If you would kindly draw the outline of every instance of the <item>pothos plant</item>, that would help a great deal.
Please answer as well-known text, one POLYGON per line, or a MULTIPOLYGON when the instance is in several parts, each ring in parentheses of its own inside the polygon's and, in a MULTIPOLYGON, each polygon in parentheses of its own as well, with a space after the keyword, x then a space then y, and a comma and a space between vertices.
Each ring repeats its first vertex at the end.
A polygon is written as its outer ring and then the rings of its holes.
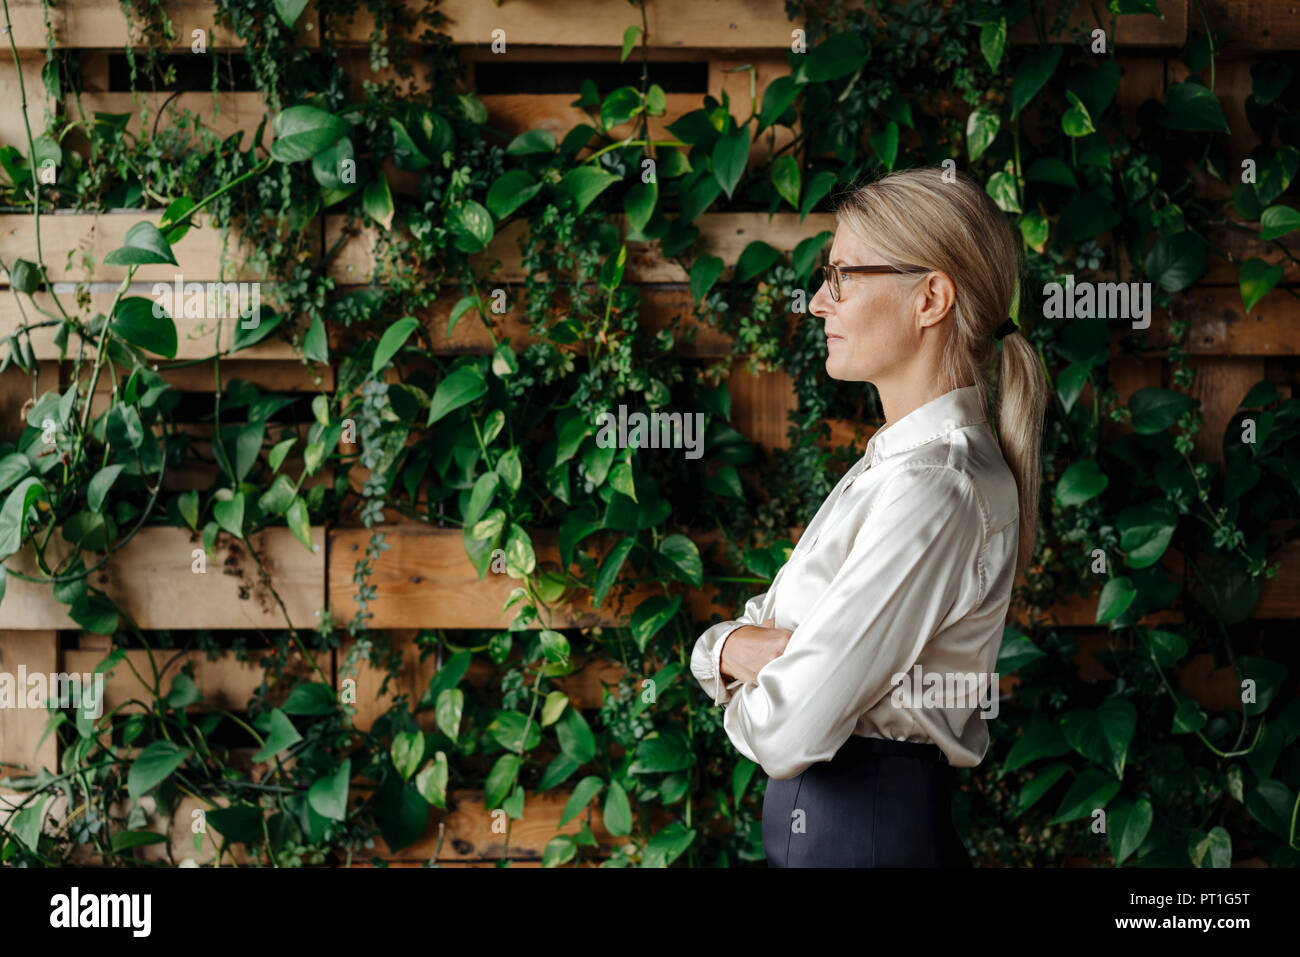
MULTIPOLYGON (((268 638, 267 680, 243 717, 215 709, 195 720, 196 688, 183 671, 166 690, 155 662, 145 713, 64 728, 63 773, 17 779, 29 798, 6 826, 5 859, 49 863, 89 844, 114 863, 151 840, 138 801, 148 795, 165 811, 187 794, 204 801, 221 850, 243 843, 268 864, 353 859, 381 836, 393 850, 412 845, 453 790, 477 789, 510 828, 540 791, 567 789, 562 825, 583 821, 547 844, 545 864, 600 858, 605 866, 760 862, 761 775, 735 752, 686 669, 698 622, 689 595, 711 585, 724 609, 763 589, 789 554, 788 528, 804 523, 856 452, 827 447, 827 418, 879 418, 873 392, 826 379, 817 327, 791 308, 814 289, 816 258, 831 233, 808 237, 788 256, 762 241, 744 248, 726 285, 721 259, 697 251, 705 210, 820 210, 842 184, 897 167, 950 162, 980 179, 1022 234, 1029 274, 1018 308, 1054 388, 1042 463, 1047 484, 1036 559, 1022 597, 1031 608, 1101 585, 1096 621, 1108 630, 1107 681, 1085 684, 1074 670, 1075 636, 1034 619, 1006 634, 998 669, 1018 680, 984 765, 967 773, 958 812, 980 860, 1222 865, 1247 852, 1294 864, 1300 709, 1286 691, 1287 668, 1248 620, 1277 543, 1277 521, 1296 514, 1296 403, 1267 382, 1253 389, 1226 433, 1222 468, 1192 458, 1199 416, 1180 320, 1161 342, 1122 332, 1121 320, 1038 318, 1038 290, 1068 274, 1152 281, 1166 309, 1206 271, 1214 226, 1277 239, 1295 228, 1296 86, 1283 60, 1260 62, 1247 111, 1259 136, 1253 181, 1233 185, 1230 212, 1191 185, 1227 178, 1223 110, 1214 93, 1215 34, 1194 35, 1183 55, 1192 76, 1142 108, 1138 137, 1129 138, 1116 98, 1122 69, 1091 37, 1049 46, 1041 13, 1021 5, 787 5, 808 29, 808 48, 790 51, 790 71, 741 103, 709 96, 654 140, 648 131, 668 102, 649 74, 645 21, 628 27, 622 58, 641 44, 642 82, 604 92, 587 82, 577 101, 590 118, 559 138, 541 129, 502 138, 473 94, 461 91, 444 35, 425 33, 431 90, 369 80, 353 99, 334 32, 363 7, 350 0, 320 4, 321 56, 304 56, 291 35, 301 5, 222 2, 219 11, 241 38, 275 138, 211 140, 192 116, 133 136, 120 117, 59 120, 54 135, 0 148, 11 200, 38 216, 52 206, 164 208, 159 227, 134 233, 114 262, 164 262, 197 211, 240 231, 244 255, 277 282, 278 309, 213 361, 218 487, 158 502, 161 474, 194 454, 170 429, 173 395, 151 363, 175 354, 175 334, 121 293, 105 316, 84 320, 58 307, 14 333, 5 359, 34 371, 29 329, 45 321, 121 386, 93 420, 86 385, 35 396, 23 437, 0 457, 2 555, 59 533, 73 545, 64 564, 40 568, 80 625, 119 637, 103 668, 130 663, 121 646, 152 643, 87 582, 81 551, 108 558, 141 522, 162 520, 201 532, 205 549, 231 535, 261 564, 250 535, 283 520, 309 545, 311 523, 349 517, 371 529, 340 678, 367 662, 395 677, 403 656, 389 635, 368 629, 369 575, 384 556, 383 509, 461 531, 476 568, 516 579, 510 627, 489 633, 424 631, 416 643, 439 667, 418 701, 402 697, 364 734, 326 676, 301 671, 342 641, 331 615, 306 639, 292 628, 268 638), (336 391, 314 397, 299 478, 283 471, 297 431, 259 451, 291 399, 219 377, 221 359, 271 334, 286 336, 307 359, 336 364, 336 391), (765 456, 733 427, 726 377, 736 361, 791 374, 798 398, 788 448, 765 456), (698 460, 599 443, 594 416, 619 407, 704 413, 703 455, 698 460), (651 241, 688 276, 693 309, 652 329, 626 273, 631 242, 651 241), (1206 649, 1239 670, 1252 700, 1211 716, 1175 688, 1177 668, 1206 649), (1107 370, 1114 341, 1121 351, 1167 350, 1173 388, 1146 388, 1122 400, 1107 370), (559 686, 582 662, 615 659, 627 674, 585 715, 559 686), (513 301, 482 256, 498 231, 522 218, 524 286, 513 301), (447 325, 482 322, 492 352, 446 359, 423 317, 451 301, 447 325), (328 262, 360 227, 376 238, 371 283, 336 290, 328 262), (679 347, 706 323, 732 336, 734 355, 712 364, 686 358, 679 347), (619 623, 605 628, 559 628, 558 607, 583 596, 619 623), (325 211, 348 221, 339 243, 312 258, 304 225, 325 211), (1028 16, 1045 42, 1019 51, 1007 45, 1008 29, 1028 16), (231 724, 258 764, 250 770, 215 742, 231 724), (501 335, 502 308, 527 318, 527 344, 501 335), (70 811, 42 832, 44 802, 62 791, 70 811), (1145 617, 1178 602, 1182 624, 1148 628, 1145 617), (619 844, 608 854, 589 826, 592 807, 619 844), (536 530, 555 532, 558 563, 538 557, 536 530), (304 489, 303 477, 336 464, 335 484, 304 489), (481 690, 466 679, 476 659, 492 669, 481 690), (767 163, 748 166, 752 144, 771 142, 767 163), (1171 548, 1185 559, 1185 580, 1169 574, 1171 548), (57 183, 40 182, 43 159, 55 160, 57 183), (345 429, 355 430, 357 454, 338 448, 345 429), (1097 808, 1110 815, 1105 835, 1090 827, 1097 808), (628 604, 628 588, 649 585, 657 592, 628 604), (345 475, 354 464, 368 477, 356 490, 345 475)), ((379 5, 364 5, 376 19, 370 65, 410 78, 409 24, 379 5)), ((1244 305, 1287 293, 1279 267, 1260 259, 1239 263, 1244 305)), ((40 248, 24 263, 5 264, 24 309, 47 309, 40 248)), ((76 88, 75 69, 53 56, 44 80, 76 88)), ((1114 17, 1147 10, 1119 2, 1114 17)))

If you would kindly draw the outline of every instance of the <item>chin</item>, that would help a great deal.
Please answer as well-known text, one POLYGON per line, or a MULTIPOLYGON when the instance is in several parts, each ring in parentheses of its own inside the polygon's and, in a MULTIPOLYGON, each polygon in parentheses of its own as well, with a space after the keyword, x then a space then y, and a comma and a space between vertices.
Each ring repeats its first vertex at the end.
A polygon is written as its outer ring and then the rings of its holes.
POLYGON ((869 378, 865 370, 854 368, 837 357, 832 355, 827 358, 825 369, 829 378, 841 381, 865 381, 869 378))

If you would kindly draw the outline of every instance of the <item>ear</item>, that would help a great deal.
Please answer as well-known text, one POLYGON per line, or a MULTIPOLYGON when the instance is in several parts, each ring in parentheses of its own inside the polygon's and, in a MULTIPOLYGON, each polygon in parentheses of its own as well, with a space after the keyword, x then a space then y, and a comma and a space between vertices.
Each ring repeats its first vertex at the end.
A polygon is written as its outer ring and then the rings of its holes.
POLYGON ((917 289, 918 305, 917 319, 920 328, 924 329, 936 325, 949 315, 955 302, 955 285, 946 273, 936 270, 927 274, 917 289))

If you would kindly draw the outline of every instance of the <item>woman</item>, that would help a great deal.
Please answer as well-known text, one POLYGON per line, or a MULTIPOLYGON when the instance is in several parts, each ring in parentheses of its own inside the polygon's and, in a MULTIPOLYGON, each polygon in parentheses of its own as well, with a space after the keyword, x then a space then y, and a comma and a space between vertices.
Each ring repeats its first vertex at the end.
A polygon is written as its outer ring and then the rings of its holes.
POLYGON ((1019 238, 984 190, 965 177, 917 168, 856 188, 840 205, 823 283, 809 307, 825 323, 830 377, 875 385, 886 421, 821 506, 767 592, 748 601, 741 618, 714 625, 698 637, 691 670, 716 704, 725 705, 724 726, 734 746, 769 774, 763 808, 763 840, 769 866, 971 866, 951 821, 952 768, 977 766, 988 748, 988 695, 997 696, 996 662, 1014 578, 1033 552, 1039 482, 1038 459, 1046 386, 1035 350, 1008 318, 1020 271, 1019 238), (988 377, 996 363, 996 437, 987 419, 988 377))

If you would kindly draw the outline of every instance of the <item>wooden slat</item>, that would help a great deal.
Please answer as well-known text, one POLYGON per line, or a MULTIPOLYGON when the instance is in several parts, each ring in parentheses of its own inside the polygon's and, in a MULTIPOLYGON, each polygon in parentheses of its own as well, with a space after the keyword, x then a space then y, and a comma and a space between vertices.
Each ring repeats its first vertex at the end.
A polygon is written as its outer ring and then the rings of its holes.
MULTIPOLYGON (((165 696, 170 690, 175 678, 186 664, 193 666, 193 681, 203 695, 203 701, 186 707, 187 712, 203 712, 217 708, 237 712, 246 711, 250 700, 266 675, 260 661, 271 653, 257 649, 249 652, 247 661, 238 661, 234 652, 224 652, 211 661, 205 652, 167 649, 153 651, 154 662, 161 673, 160 693, 165 696)), ((148 652, 142 649, 129 649, 124 652, 124 660, 111 669, 104 684, 104 712, 110 712, 122 705, 121 715, 143 711, 139 702, 151 700, 153 675, 148 652)), ((63 651, 63 670, 72 673, 92 673, 108 654, 108 650, 91 650, 83 648, 63 651)), ((319 650, 313 654, 319 666, 329 675, 331 666, 331 653, 319 650)), ((310 668, 301 668, 301 680, 320 680, 310 668)))
MULTIPOLYGON (((442 0, 437 9, 451 21, 444 28, 455 44, 492 44, 494 30, 505 30, 506 56, 515 55, 524 46, 579 47, 583 46, 620 47, 625 28, 642 23, 639 11, 618 0, 513 0, 501 6, 479 3, 474 0, 442 0)), ((782 0, 715 0, 706 4, 690 0, 649 0, 645 10, 650 45, 655 47, 765 49, 788 49, 792 41, 791 31, 799 25, 789 20, 782 0)), ((341 39, 354 43, 366 43, 375 22, 364 8, 358 11, 352 24, 342 29, 341 39)), ((423 5, 415 0, 406 0, 406 8, 417 10, 423 5)))
MULTIPOLYGON (((437 847, 439 819, 445 820, 445 831, 439 860, 491 860, 507 856, 511 859, 540 859, 547 844, 557 833, 577 834, 586 815, 580 815, 561 828, 558 824, 571 793, 566 789, 538 793, 526 788, 525 805, 522 819, 510 821, 510 845, 505 844, 505 815, 498 811, 495 818, 486 808, 482 791, 458 790, 449 795, 446 816, 434 808, 424 835, 408 847, 394 853, 380 837, 375 840, 375 853, 385 859, 422 860, 432 857, 437 847)), ((610 835, 603 825, 602 801, 598 799, 590 804, 590 828, 597 841, 608 849, 627 840, 610 835)))
POLYGON ((1227 30, 1232 34, 1224 48, 1225 53, 1232 54, 1250 51, 1300 50, 1300 21, 1295 4, 1289 0, 1207 0, 1205 5, 1210 25, 1217 30, 1227 30))
MULTIPOLYGON (((834 233, 834 215, 829 213, 811 214, 801 221, 798 213, 778 212, 770 217, 765 213, 703 213, 693 221, 702 234, 698 248, 699 255, 717 255, 726 263, 721 279, 728 282, 734 272, 734 265, 744 248, 752 241, 761 240, 788 255, 804 239, 824 231, 834 233)), ((472 258, 481 273, 493 260, 500 260, 500 267, 491 274, 491 282, 522 283, 530 276, 546 276, 524 272, 519 241, 528 225, 523 219, 508 224, 496 234, 486 250, 472 258)), ((643 283, 689 283, 689 276, 679 263, 661 255, 657 243, 629 242, 624 281, 643 283)), ((368 228, 344 240, 337 255, 329 264, 330 274, 340 284, 364 283, 370 281, 374 262, 374 231, 368 228)), ((331 249, 344 232, 347 217, 327 216, 325 223, 325 249, 331 249)))
POLYGON ((1223 463, 1223 444, 1225 428, 1250 388, 1264 378, 1264 363, 1263 359, 1195 357, 1192 363, 1197 373, 1192 392, 1201 402, 1202 426, 1195 438, 1194 460, 1218 464, 1223 463))
MULTIPOLYGON (((374 617, 367 621, 371 629, 427 628, 432 622, 443 628, 504 628, 518 614, 518 604, 505 612, 501 610, 518 581, 488 570, 481 581, 466 555, 460 530, 411 524, 384 526, 388 549, 381 554, 368 581, 378 592, 367 608, 374 617)), ((371 532, 363 528, 332 528, 329 532, 329 574, 330 608, 336 620, 350 620, 357 612, 352 579, 355 563, 364 556, 371 532)), ((620 598, 612 593, 599 609, 593 608, 586 597, 576 603, 558 608, 551 627, 561 628, 612 625, 619 621, 620 598)), ((537 531, 532 538, 539 563, 558 562, 554 532, 537 531)), ((715 590, 707 587, 692 594, 692 610, 706 620, 711 612, 721 612, 711 604, 715 590)), ((622 613, 626 615, 655 590, 641 585, 622 598, 622 613)))
POLYGON ((3 47, 4 58, 0 61, 0 100, 5 106, 0 112, 0 146, 13 146, 25 157, 29 154, 26 126, 20 108, 21 92, 25 91, 27 106, 26 112, 32 138, 38 138, 45 130, 45 105, 46 93, 42 78, 44 55, 25 55, 20 57, 22 86, 20 92, 19 69, 14 66, 7 43, 3 47))
MULTIPOLYGON (((229 536, 223 532, 201 578, 191 570, 194 549, 203 549, 200 537, 181 527, 143 527, 111 561, 91 578, 91 584, 107 593, 142 629, 243 628, 284 628, 285 618, 273 596, 258 582, 258 567, 241 541, 233 552, 229 536)), ((319 622, 318 611, 325 607, 325 534, 322 526, 311 529, 317 552, 309 552, 287 528, 274 527, 254 536, 268 573, 295 627, 314 628, 319 622)), ((54 600, 50 586, 26 582, 10 576, 4 606, 6 626, 23 629, 80 628, 67 614, 67 606, 54 600)), ((30 546, 4 562, 7 567, 31 575, 37 574, 30 546)), ((52 557, 67 546, 59 535, 52 536, 47 554, 52 557)), ((96 555, 85 554, 88 566, 97 563, 96 555)))
MULTIPOLYGON (((1073 12, 1064 29, 1054 32, 1052 28, 1064 4, 1059 0, 1050 0, 1046 4, 1034 3, 1030 5, 1035 19, 1043 25, 1051 43, 1073 45, 1075 29, 1081 29, 1090 36, 1093 29, 1099 27, 1107 31, 1107 52, 1116 48, 1139 47, 1169 47, 1182 46, 1186 40, 1188 26, 1187 0, 1159 0, 1158 6, 1164 18, 1149 14, 1134 14, 1111 17, 1104 4, 1094 6, 1086 3, 1073 3, 1073 12), (1095 9, 1101 11, 1102 18, 1099 23, 1092 13, 1095 9)), ((1038 43, 1038 33, 1032 21, 1026 19, 1012 27, 1008 37, 1014 44, 1038 43)))
POLYGON ((0 707, 0 778, 21 776, 23 772, 12 765, 20 765, 34 772, 44 768, 54 772, 58 770, 57 737, 51 732, 37 748, 51 716, 43 707, 28 708, 27 689, 18 683, 19 667, 24 667, 27 675, 39 674, 48 675, 69 669, 59 667, 58 635, 53 631, 0 631, 0 671, 10 676, 14 683, 14 693, 21 701, 21 707, 0 707))
POLYGON ((787 414, 798 406, 792 380, 786 372, 779 370, 750 375, 742 366, 738 366, 727 381, 732 405, 732 424, 748 438, 769 451, 789 447, 788 429, 791 424, 787 414))
MULTIPOLYGON (((214 96, 211 91, 182 93, 146 92, 135 94, 124 92, 82 92, 79 106, 88 118, 96 112, 131 115, 126 129, 138 136, 143 122, 147 130, 176 129, 183 110, 196 114, 205 129, 223 141, 238 131, 245 134, 239 142, 242 150, 253 147, 252 138, 267 115, 266 103, 259 92, 220 92, 214 96), (158 111, 165 108, 163 116, 159 120, 158 111), (142 110, 147 118, 141 120, 142 110)), ((75 96, 65 100, 65 115, 78 116, 75 96)), ((269 120, 263 130, 262 146, 268 149, 273 138, 269 120)), ((186 130, 193 129, 187 121, 186 130)))
MULTIPOLYGON (((142 46, 139 27, 128 24, 119 4, 102 0, 71 0, 48 7, 48 15, 57 45, 61 47, 102 48, 124 48, 129 42, 142 46)), ((171 21, 176 35, 174 51, 191 52, 195 40, 192 30, 205 29, 208 49, 229 50, 242 48, 243 43, 233 31, 216 23, 217 5, 211 0, 168 0, 163 6, 171 21)), ((46 7, 42 0, 10 0, 9 5, 15 43, 20 50, 44 50, 46 45, 46 7)), ((296 43, 309 48, 319 48, 319 20, 314 4, 310 3, 295 23, 296 43)), ((148 38, 155 43, 161 43, 162 36, 148 38)))
POLYGON ((60 383, 58 362, 40 361, 37 365, 36 376, 30 375, 12 364, 0 374, 0 441, 16 441, 27 426, 26 417, 22 411, 26 402, 47 392, 59 388, 60 383))
POLYGON ((1300 354, 1300 300, 1283 289, 1268 296, 1247 313, 1238 289, 1234 287, 1197 286, 1187 290, 1177 301, 1177 315, 1190 323, 1187 350, 1196 355, 1235 356, 1292 356, 1300 354))
MULTIPOLYGON (((104 265, 103 259, 111 251, 121 246, 130 227, 141 221, 160 222, 162 210, 99 214, 67 214, 45 215, 40 218, 41 241, 48 279, 53 282, 106 281, 119 282, 127 276, 127 266, 104 265), (88 271, 83 256, 92 256, 94 265, 88 271)), ((225 276, 220 275, 224 244, 220 230, 207 226, 208 222, 201 214, 195 218, 202 223, 202 228, 193 228, 172 248, 179 265, 151 264, 138 267, 134 279, 141 282, 173 282, 178 273, 184 282, 208 280, 257 280, 252 268, 240 260, 237 236, 231 236, 225 276)), ((0 257, 9 262, 16 258, 36 259, 35 218, 29 214, 2 214, 0 218, 0 257)))

